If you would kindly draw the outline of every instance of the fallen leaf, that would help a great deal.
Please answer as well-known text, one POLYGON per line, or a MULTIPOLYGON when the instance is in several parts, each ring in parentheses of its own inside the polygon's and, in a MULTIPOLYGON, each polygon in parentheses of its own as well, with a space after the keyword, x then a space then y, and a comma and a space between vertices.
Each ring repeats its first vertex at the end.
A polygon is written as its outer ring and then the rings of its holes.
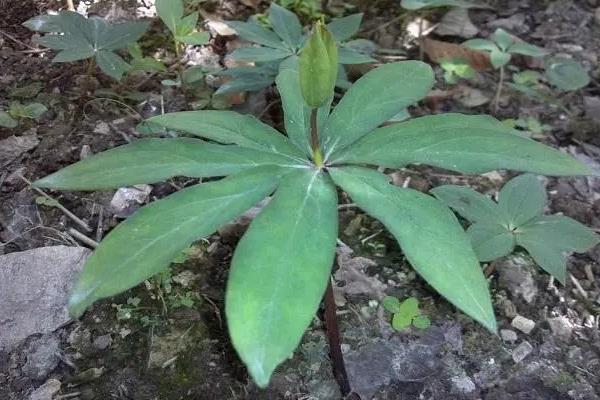
POLYGON ((444 15, 442 19, 435 30, 435 33, 442 36, 456 36, 467 39, 474 37, 479 31, 479 30, 472 22, 469 17, 468 10, 461 8, 455 8, 444 15))
POLYGON ((482 51, 472 50, 457 44, 425 38, 421 42, 422 49, 432 61, 438 64, 445 60, 461 59, 469 63, 472 68, 479 72, 493 69, 488 54, 482 51))

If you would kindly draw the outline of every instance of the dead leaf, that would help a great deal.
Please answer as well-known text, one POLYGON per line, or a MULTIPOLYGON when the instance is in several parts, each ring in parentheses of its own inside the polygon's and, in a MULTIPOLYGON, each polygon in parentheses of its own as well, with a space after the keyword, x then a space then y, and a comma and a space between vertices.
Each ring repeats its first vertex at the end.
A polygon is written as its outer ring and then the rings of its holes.
POLYGON ((474 69, 479 72, 493 69, 488 54, 484 52, 469 49, 457 44, 425 38, 421 42, 422 49, 432 61, 438 64, 445 60, 461 59, 466 61, 474 69))
POLYGON ((456 36, 467 39, 474 37, 479 31, 479 30, 472 22, 469 17, 468 10, 461 8, 455 8, 444 15, 442 19, 435 30, 435 33, 442 36, 456 36))

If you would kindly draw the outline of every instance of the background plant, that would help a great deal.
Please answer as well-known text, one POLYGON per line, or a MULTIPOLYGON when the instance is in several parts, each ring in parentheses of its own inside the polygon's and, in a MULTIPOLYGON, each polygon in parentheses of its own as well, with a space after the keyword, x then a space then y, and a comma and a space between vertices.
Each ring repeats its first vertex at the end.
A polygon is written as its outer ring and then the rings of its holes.
POLYGON ((19 119, 37 119, 47 111, 47 107, 40 103, 31 103, 24 105, 17 101, 12 101, 7 111, 0 111, 0 126, 8 128, 17 128, 19 119))
MULTIPOLYGON (((379 128, 384 123, 427 95, 433 85, 434 73, 427 64, 417 61, 405 61, 382 65, 359 78, 332 110, 328 100, 334 93, 319 93, 318 101, 307 103, 304 96, 331 84, 301 90, 303 80, 312 73, 291 68, 281 70, 276 79, 284 110, 285 135, 249 116, 226 111, 196 111, 167 114, 151 118, 151 123, 169 130, 184 132, 197 138, 145 139, 92 156, 36 182, 35 186, 66 190, 94 190, 161 181, 175 176, 202 177, 229 177, 191 186, 147 206, 110 232, 90 257, 73 290, 69 304, 71 314, 76 317, 97 300, 125 291, 164 269, 190 243, 209 234, 274 192, 273 198, 252 223, 237 246, 231 264, 225 303, 229 331, 233 344, 257 385, 266 386, 275 367, 290 357, 313 318, 328 283, 335 252, 338 226, 336 185, 343 189, 360 208, 381 221, 398 241, 408 261, 427 282, 454 305, 494 333, 497 326, 486 281, 470 241, 454 214, 437 199, 415 190, 391 185, 387 176, 367 166, 397 168, 418 162, 470 175, 503 168, 556 175, 579 175, 592 174, 585 165, 558 151, 517 135, 503 123, 488 116, 445 114, 426 116, 379 128)), ((330 71, 333 58, 328 39, 323 39, 318 62, 300 63, 300 69, 309 66, 330 71)), ((255 33, 255 25, 241 25, 255 33)))
POLYGON ((505 67, 510 61, 513 54, 520 54, 535 57, 542 57, 548 54, 546 50, 530 44, 518 40, 503 29, 499 28, 491 35, 491 40, 483 39, 470 39, 462 44, 471 49, 485 51, 489 53, 491 62, 494 68, 499 69, 500 74, 494 101, 494 106, 496 113, 500 97, 504 80, 505 71, 505 67))
MULTIPOLYGON (((227 21, 228 25, 235 30, 240 38, 256 44, 257 46, 239 48, 231 53, 230 57, 234 60, 254 63, 256 67, 239 67, 227 69, 219 74, 231 76, 233 79, 220 87, 217 93, 224 93, 259 90, 272 84, 280 70, 293 66, 307 37, 304 33, 299 19, 295 14, 275 3, 271 3, 268 16, 272 30, 266 28, 252 18, 246 22, 236 21, 227 21)), ((333 19, 327 26, 327 30, 331 33, 339 46, 339 63, 344 65, 376 62, 371 56, 375 49, 375 45, 371 42, 363 39, 349 40, 358 32, 362 19, 362 14, 355 14, 346 17, 333 19)), ((339 66, 338 85, 345 88, 349 85, 343 67, 339 66)))
POLYGON ((126 47, 140 38, 148 28, 148 22, 130 22, 115 24, 110 24, 100 17, 94 17, 86 18, 76 12, 68 11, 62 11, 56 15, 35 16, 22 24, 31 30, 49 34, 34 40, 39 44, 58 51, 52 62, 71 62, 90 58, 88 73, 92 72, 95 62, 105 74, 119 81, 124 74, 132 67, 121 57, 115 51, 126 47))
POLYGON ((440 63, 440 67, 444 70, 444 80, 449 84, 456 84, 460 78, 468 79, 474 79, 477 75, 476 71, 472 68, 466 60, 460 59, 452 59, 450 60, 444 60, 440 63))
POLYGON ((383 308, 393 314, 392 319, 392 327, 396 330, 401 331, 413 326, 418 329, 425 329, 429 327, 431 323, 430 318, 420 312, 418 300, 414 297, 410 297, 400 302, 398 298, 391 296, 386 296, 382 302, 383 308))
POLYGON ((564 252, 585 252, 600 242, 599 238, 593 231, 576 221, 563 215, 544 215, 543 212, 547 202, 546 193, 542 184, 534 175, 526 174, 517 177, 507 182, 499 193, 497 203, 469 188, 451 185, 437 187, 431 191, 436 197, 472 223, 468 231, 474 249, 481 261, 490 261, 507 255, 513 252, 516 246, 522 247, 533 257, 537 264, 564 284, 567 272, 564 252))

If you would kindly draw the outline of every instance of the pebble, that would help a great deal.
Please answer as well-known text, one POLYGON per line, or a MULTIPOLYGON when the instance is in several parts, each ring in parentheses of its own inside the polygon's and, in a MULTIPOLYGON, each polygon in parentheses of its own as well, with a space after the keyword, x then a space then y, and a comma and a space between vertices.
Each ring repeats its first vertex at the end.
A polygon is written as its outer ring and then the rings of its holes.
POLYGON ((55 379, 50 379, 42 385, 31 393, 27 399, 28 400, 52 400, 54 395, 59 392, 61 386, 61 382, 55 379))
POLYGON ((524 317, 520 315, 518 315, 511 321, 511 326, 526 334, 529 334, 534 328, 536 324, 534 321, 524 317))
POLYGON ((520 345, 515 348, 512 353, 512 357, 515 363, 518 363, 522 361, 533 351, 533 347, 532 346, 529 342, 525 341, 523 341, 520 345))
POLYGON ((95 133, 100 134, 107 135, 111 133, 110 126, 105 122, 99 122, 95 127, 93 131, 95 133))
POLYGON ((500 331, 500 335, 503 341, 512 343, 517 341, 518 337, 516 332, 512 330, 508 329, 501 329, 500 331))
POLYGON ((553 334, 563 339, 568 339, 571 337, 573 330, 573 325, 567 317, 563 316, 552 318, 547 319, 553 334))
POLYGON ((464 394, 468 394, 473 392, 477 389, 474 383, 468 376, 459 376, 451 378, 453 387, 453 391, 457 393, 464 394))
POLYGON ((123 187, 118 189, 111 200, 110 204, 110 208, 114 215, 120 218, 125 218, 129 216, 139 209, 148 199, 153 187, 149 185, 144 184, 142 185, 136 185, 132 187, 123 187))
POLYGON ((94 340, 93 345, 96 349, 101 351, 106 349, 111 345, 112 341, 110 334, 106 334, 98 337, 94 340))

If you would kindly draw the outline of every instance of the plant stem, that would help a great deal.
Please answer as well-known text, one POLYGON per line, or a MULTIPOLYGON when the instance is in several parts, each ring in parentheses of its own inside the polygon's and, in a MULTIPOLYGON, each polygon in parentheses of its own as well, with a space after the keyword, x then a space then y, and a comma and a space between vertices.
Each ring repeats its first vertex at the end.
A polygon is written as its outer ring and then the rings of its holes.
POLYGON ((319 141, 317 120, 318 110, 317 108, 312 108, 310 117, 311 141, 311 147, 313 155, 313 160, 316 166, 320 168, 323 166, 323 159, 319 141))
POLYGON ((326 330, 328 338, 331 359, 333 366, 333 372, 341 391, 341 393, 344 398, 351 393, 351 388, 348 379, 341 348, 339 328, 337 322, 336 308, 331 279, 329 279, 324 298, 325 309, 324 316, 326 330))
POLYGON ((182 63, 181 62, 181 52, 180 43, 176 40, 178 39, 174 39, 174 44, 178 67, 178 72, 180 83, 182 88, 184 87, 183 72, 184 72, 182 63))
POLYGON ((501 96, 502 89, 504 78, 504 66, 500 66, 500 74, 499 81, 497 87, 497 89, 494 100, 494 113, 498 112, 500 96, 501 96))

